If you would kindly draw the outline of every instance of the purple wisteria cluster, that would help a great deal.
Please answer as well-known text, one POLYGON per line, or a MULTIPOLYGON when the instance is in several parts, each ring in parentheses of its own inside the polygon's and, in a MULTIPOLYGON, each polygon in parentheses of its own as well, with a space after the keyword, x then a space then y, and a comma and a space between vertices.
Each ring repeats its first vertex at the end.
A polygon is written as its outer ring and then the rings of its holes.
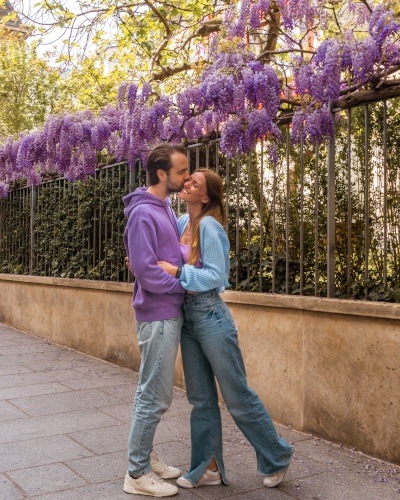
MULTIPOLYGON (((221 130, 221 150, 231 157, 249 151, 259 139, 267 137, 274 141, 280 138, 280 132, 274 122, 280 103, 280 85, 276 72, 269 66, 265 66, 256 61, 253 53, 239 38, 243 36, 250 15, 254 21, 250 0, 242 0, 240 13, 234 23, 235 10, 229 7, 224 21, 225 29, 222 35, 214 36, 212 45, 213 61, 203 72, 199 84, 189 87, 175 96, 160 96, 153 92, 150 82, 143 83, 141 90, 134 84, 122 83, 119 88, 117 106, 109 106, 97 116, 88 111, 49 117, 42 129, 16 139, 8 138, 3 148, 0 148, 0 196, 6 196, 10 182, 23 178, 27 179, 28 185, 40 184, 43 173, 56 173, 64 175, 68 181, 85 180, 94 174, 97 163, 97 152, 115 155, 116 162, 126 160, 131 168, 140 160, 145 166, 148 153, 155 144, 165 141, 172 142, 197 141, 199 137, 212 130, 221 130)), ((259 18, 268 11, 268 0, 260 0, 256 11, 259 18)), ((271 148, 271 159, 275 159, 275 148, 271 148)))
POLYGON ((345 82, 349 82, 353 86, 361 86, 370 81, 378 74, 382 75, 390 68, 400 63, 400 44, 396 35, 400 29, 400 25, 394 20, 393 15, 384 5, 378 5, 369 17, 369 34, 364 39, 358 40, 353 38, 351 34, 346 34, 344 40, 328 39, 319 44, 316 55, 310 62, 301 57, 297 58, 294 73, 295 92, 300 96, 302 105, 300 109, 295 113, 292 124, 292 135, 294 142, 299 142, 302 136, 306 141, 319 144, 322 140, 333 137, 333 123, 332 116, 328 109, 330 102, 334 103, 339 98, 341 90, 346 88, 345 82))
MULTIPOLYGON (((165 141, 171 142, 196 141, 204 134, 213 130, 221 131, 221 150, 230 157, 249 152, 260 139, 267 139, 270 161, 277 162, 277 142, 282 138, 275 121, 280 104, 280 82, 274 69, 257 61, 244 38, 247 22, 252 29, 259 29, 269 9, 269 0, 259 0, 253 4, 248 0, 242 0, 238 14, 235 6, 228 7, 223 22, 223 30, 210 41, 210 63, 204 70, 198 83, 173 96, 161 96, 153 90, 150 82, 144 82, 141 88, 134 84, 124 83, 119 86, 117 105, 109 106, 95 116, 90 110, 49 117, 42 129, 17 138, 9 137, 0 149, 0 197, 7 196, 10 183, 25 178, 30 186, 40 184, 44 173, 57 173, 63 175, 70 181, 85 180, 94 174, 99 153, 114 155, 117 162, 126 160, 131 168, 140 160, 145 166, 148 153, 155 144, 165 141)), ((379 5, 369 17, 369 34, 363 39, 354 39, 350 34, 341 39, 327 39, 320 44, 315 55, 309 61, 297 56, 293 69, 294 87, 290 90, 301 99, 301 105, 294 115, 292 126, 293 141, 303 140, 313 143, 319 143, 333 136, 333 122, 328 103, 336 101, 348 81, 352 85, 362 85, 400 63, 398 34, 400 26, 384 5, 379 5)), ((291 30, 289 21, 309 23, 319 10, 308 0, 278 0, 284 24, 291 30)))

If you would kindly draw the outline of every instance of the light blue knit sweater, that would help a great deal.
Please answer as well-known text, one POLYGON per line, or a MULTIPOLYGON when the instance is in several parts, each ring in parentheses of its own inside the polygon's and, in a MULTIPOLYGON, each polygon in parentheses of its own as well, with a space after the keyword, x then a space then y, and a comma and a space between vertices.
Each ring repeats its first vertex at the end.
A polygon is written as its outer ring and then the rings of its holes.
MULTIPOLYGON (((230 267, 229 254, 229 241, 222 225, 210 216, 205 216, 200 223, 200 229, 201 261, 204 268, 198 268, 192 265, 184 264, 180 278, 182 287, 188 291, 199 292, 209 291, 216 288, 220 294, 229 286, 228 279, 230 267)), ((189 221, 189 215, 187 214, 179 218, 178 222, 181 237, 189 221)))

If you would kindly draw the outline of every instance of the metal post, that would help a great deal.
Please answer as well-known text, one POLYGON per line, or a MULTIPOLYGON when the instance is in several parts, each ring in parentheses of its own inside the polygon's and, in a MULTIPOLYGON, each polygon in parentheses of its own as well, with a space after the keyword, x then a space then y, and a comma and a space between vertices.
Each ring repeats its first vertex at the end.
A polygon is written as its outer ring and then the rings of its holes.
POLYGON ((239 273, 239 218, 240 214, 239 205, 240 196, 239 192, 240 178, 240 158, 238 153, 237 158, 237 184, 236 189, 237 193, 236 202, 236 257, 237 261, 236 274, 236 288, 238 287, 239 273))
POLYGON ((226 221, 226 225, 225 230, 228 236, 229 224, 229 219, 228 221, 229 212, 229 158, 227 155, 226 160, 226 181, 225 179, 226 187, 225 201, 226 221))
POLYGON ((35 241, 34 235, 35 221, 35 207, 37 198, 36 187, 32 185, 31 190, 31 199, 30 222, 30 255, 29 272, 32 276, 33 272, 33 264, 35 257, 35 247, 34 249, 35 241))
POLYGON ((300 224, 300 295, 303 295, 304 269, 304 163, 303 130, 302 133, 301 140, 300 163, 300 224))
POLYGON ((259 291, 262 292, 262 270, 263 248, 263 192, 263 179, 264 175, 263 154, 263 140, 261 140, 261 165, 260 188, 260 247, 259 278, 259 291))
POLYGON ((199 168, 199 146, 196 146, 196 172, 199 168))
POLYGON ((272 293, 275 293, 276 275, 276 161, 273 164, 273 223, 272 246, 272 265, 273 269, 272 286, 272 293))
POLYGON ((219 174, 219 143, 217 142, 215 143, 216 147, 216 173, 219 174))
POLYGON ((349 298, 351 293, 351 272, 352 238, 352 211, 351 196, 352 192, 351 181, 351 127, 352 123, 351 118, 351 108, 349 108, 348 113, 348 135, 347 139, 348 143, 348 205, 347 209, 348 225, 348 239, 347 262, 347 298, 349 298))
POLYGON ((388 101, 384 100, 383 119, 383 150, 384 172, 384 285, 385 291, 387 288, 387 102, 388 101))
MULTIPOLYGON (((327 298, 335 298, 335 207, 335 129, 335 115, 332 113, 333 121, 333 138, 328 144, 328 178, 327 189, 328 193, 327 200, 327 298)), ((332 103, 330 103, 330 108, 332 107, 332 103)))
POLYGON ((319 216, 318 212, 319 208, 319 175, 318 171, 319 149, 318 144, 316 144, 315 149, 315 293, 316 298, 319 294, 318 287, 319 278, 318 259, 319 259, 318 252, 318 246, 319 242, 318 240, 319 220, 319 216))
POLYGON ((365 299, 367 296, 367 282, 369 275, 369 210, 369 174, 368 170, 369 156, 369 128, 368 105, 366 105, 364 109, 365 109, 365 198, 364 196, 365 202, 365 299))
POLYGON ((209 144, 207 144, 206 147, 206 168, 209 168, 209 144))
POLYGON ((290 163, 290 129, 288 124, 287 126, 287 145, 286 143, 287 148, 286 169, 286 262, 285 285, 285 293, 289 295, 289 209, 290 187, 290 169, 289 171, 290 163))
POLYGON ((249 152, 248 173, 248 232, 247 230, 248 236, 248 259, 247 276, 248 281, 250 277, 250 254, 251 232, 251 166, 252 168, 251 162, 252 160, 251 155, 251 151, 249 152))

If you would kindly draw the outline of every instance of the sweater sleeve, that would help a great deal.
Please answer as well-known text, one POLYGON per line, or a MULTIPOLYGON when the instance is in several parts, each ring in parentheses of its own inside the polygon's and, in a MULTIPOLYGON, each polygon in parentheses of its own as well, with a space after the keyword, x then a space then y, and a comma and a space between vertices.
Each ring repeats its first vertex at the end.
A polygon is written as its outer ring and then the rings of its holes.
POLYGON ((226 234, 221 225, 212 217, 205 217, 200 224, 200 231, 201 249, 203 268, 197 268, 196 266, 184 264, 180 278, 182 287, 188 291, 199 292, 211 290, 223 286, 225 279, 225 264, 224 243, 227 238, 226 234))
POLYGON ((132 223, 128 230, 128 255, 133 274, 140 284, 142 288, 150 292, 162 294, 181 293, 185 292, 181 285, 180 280, 169 274, 158 265, 157 252, 158 246, 155 228, 151 221, 141 218, 132 223))

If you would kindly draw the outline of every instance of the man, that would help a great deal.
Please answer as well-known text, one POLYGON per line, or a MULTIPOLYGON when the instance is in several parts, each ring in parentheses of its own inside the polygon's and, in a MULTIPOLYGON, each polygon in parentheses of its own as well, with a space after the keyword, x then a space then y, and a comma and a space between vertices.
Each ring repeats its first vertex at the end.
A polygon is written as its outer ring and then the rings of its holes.
POLYGON ((179 242, 180 237, 176 217, 171 207, 169 195, 182 190, 185 182, 189 179, 186 149, 183 145, 171 144, 162 144, 155 147, 148 156, 147 167, 150 188, 139 188, 123 198, 125 206, 125 215, 128 219, 124 235, 124 243, 135 280, 133 295, 137 334, 141 356, 139 380, 134 403, 132 425, 128 443, 129 465, 124 484, 124 492, 159 497, 172 496, 178 492, 178 488, 161 480, 180 477, 180 470, 160 462, 152 448, 154 435, 159 421, 172 402, 175 362, 183 323, 182 308, 185 291, 180 284, 180 280, 168 274, 156 263, 161 260, 173 263, 177 266, 183 265, 179 242))

